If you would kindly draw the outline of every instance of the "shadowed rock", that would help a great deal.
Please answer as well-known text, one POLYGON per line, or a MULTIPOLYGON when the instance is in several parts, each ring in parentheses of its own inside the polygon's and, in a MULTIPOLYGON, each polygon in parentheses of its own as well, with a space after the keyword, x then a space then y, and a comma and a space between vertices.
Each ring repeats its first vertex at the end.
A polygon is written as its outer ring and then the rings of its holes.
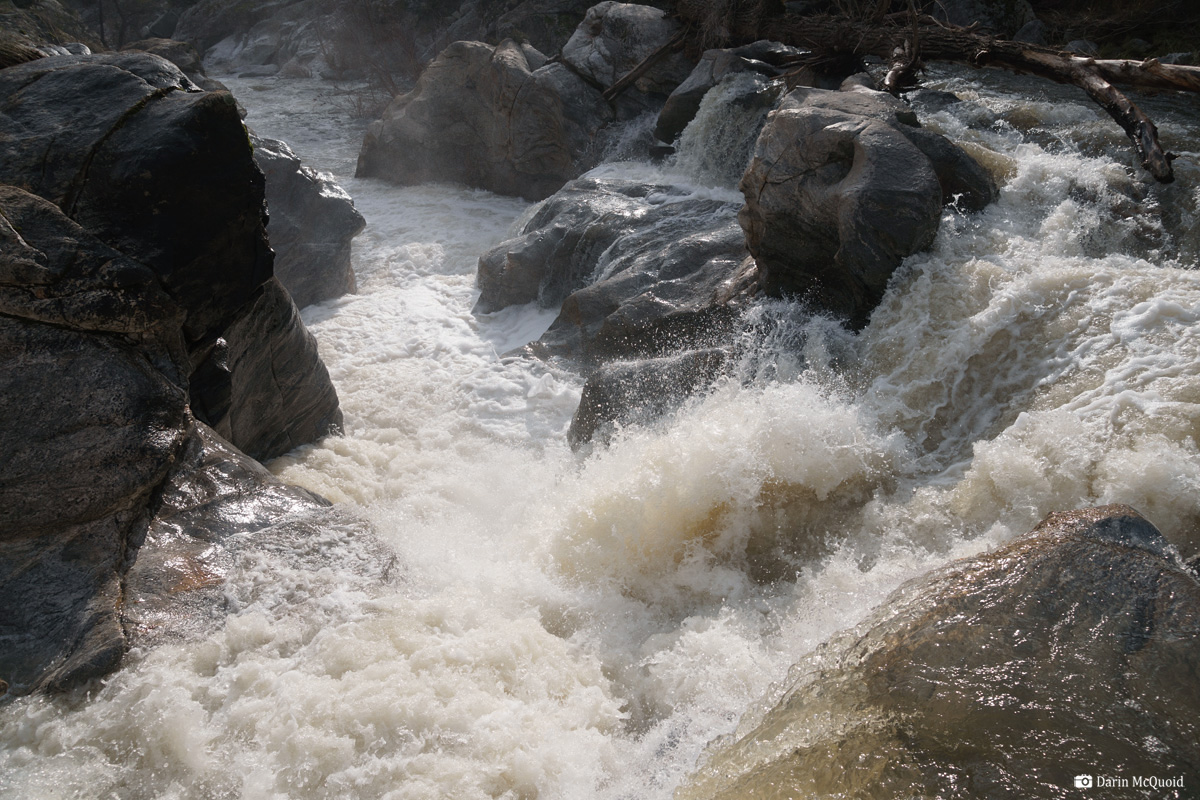
MULTIPOLYGON (((235 404, 245 398, 233 386, 257 386, 270 393, 252 400, 277 410, 260 427, 283 426, 284 433, 273 441, 306 442, 341 424, 334 391, 304 331, 273 330, 271 356, 245 360, 242 369, 289 366, 296 374, 234 375, 221 359, 221 342, 233 342, 229 328, 245 329, 252 304, 259 304, 272 273, 272 256, 265 235, 264 182, 232 98, 227 92, 200 92, 173 64, 147 53, 132 53, 47 58, 0 71, 0 179, 46 198, 96 238, 153 271, 163 290, 183 313, 182 327, 190 364, 185 385, 194 397, 229 395, 235 404), (276 347, 285 340, 301 347, 284 359, 276 347), (277 394, 280 389, 302 394, 277 394)), ((233 429, 233 443, 255 458, 271 458, 287 450, 261 447, 265 438, 256 430, 245 440, 233 429)), ((295 314, 271 313, 279 325, 297 326, 295 314)), ((221 417, 204 419, 222 429, 221 417)))
POLYGON ((1074 775, 1157 776, 1195 786, 1200 779, 1200 694, 1191 690, 1200 671, 1200 582, 1184 568, 1155 527, 1127 506, 1108 506, 1048 516, 1034 531, 1000 550, 954 564, 895 592, 872 620, 834 639, 794 667, 783 697, 771 707, 748 714, 732 737, 713 745, 704 767, 676 794, 682 800, 701 798, 828 796, 886 799, 909 795, 967 797, 1071 797, 1074 775))
POLYGON ((329 177, 302 165, 299 159, 285 143, 251 134, 255 162, 265 175, 269 218, 268 233, 271 246, 275 253, 274 274, 289 293, 298 308, 355 291, 356 284, 351 262, 351 240, 365 227, 365 221, 355 208, 349 195, 329 177))
POLYGON ((357 175, 408 184, 430 181, 454 181, 528 199, 543 199, 590 165, 592 143, 597 131, 613 117, 598 91, 558 63, 535 68, 541 55, 508 40, 495 47, 477 42, 455 42, 427 67, 413 91, 394 100, 381 119, 369 127, 358 159, 357 175))

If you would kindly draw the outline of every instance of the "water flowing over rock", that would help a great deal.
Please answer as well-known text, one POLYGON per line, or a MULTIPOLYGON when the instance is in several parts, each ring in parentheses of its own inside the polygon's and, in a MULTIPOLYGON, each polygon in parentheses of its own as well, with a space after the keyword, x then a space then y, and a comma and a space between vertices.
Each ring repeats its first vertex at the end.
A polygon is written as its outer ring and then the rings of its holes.
POLYGON ((441 53, 422 74, 414 90, 392 102, 381 119, 370 126, 359 157, 357 175, 407 184, 439 180, 460 182, 501 193, 541 200, 591 165, 593 139, 599 129, 613 118, 611 110, 598 91, 560 64, 543 64, 544 56, 509 39, 496 47, 476 42, 456 42, 441 53))
POLYGON ((659 115, 654 132, 655 138, 664 143, 672 144, 695 116, 705 95, 728 75, 743 72, 752 72, 773 78, 780 74, 783 58, 800 54, 798 49, 767 41, 760 41, 739 48, 707 50, 683 83, 676 87, 668 97, 659 115))
POLYGON ((838 637, 794 668, 784 695, 773 707, 748 714, 734 735, 712 746, 706 764, 676 796, 681 799, 752 797, 839 796, 882 799, 910 795, 1070 797, 1075 775, 1155 776, 1193 786, 1200 780, 1200 694, 1188 690, 1200 669, 1200 588, 1155 527, 1126 505, 1049 515, 1034 531, 998 551, 952 565, 893 593, 876 619, 838 637))
POLYGON ((301 164, 300 160, 284 142, 251 135, 255 162, 265 175, 269 219, 268 232, 271 246, 275 253, 274 273, 299 308, 355 291, 356 282, 350 259, 352 238, 365 227, 365 220, 355 209, 349 195, 329 177, 301 164))
POLYGON ((734 218, 735 205, 725 200, 690 196, 684 188, 587 175, 571 183, 545 202, 516 239, 501 243, 480 258, 479 283, 482 293, 475 310, 483 314, 511 305, 536 302, 545 307, 563 304, 558 317, 538 342, 537 351, 591 361, 623 357, 659 355, 706 344, 721 331, 731 312, 731 302, 753 286, 753 275, 745 272, 746 255, 742 234, 734 218))
POLYGON ((186 444, 197 435, 191 412, 207 417, 227 438, 258 458, 274 456, 324 435, 341 424, 336 393, 289 296, 274 277, 264 230, 263 180, 230 95, 200 92, 176 67, 152 54, 47 57, 0 71, 0 178, 0 193, 0 449, 7 455, 0 465, 0 603, 7 611, 0 632, 0 675, 15 692, 69 687, 115 667, 127 645, 121 614, 127 601, 123 581, 168 487, 196 496, 177 464, 186 444))
POLYGON ((643 424, 657 420, 682 405, 687 399, 714 382, 728 359, 728 352, 719 348, 710 348, 660 358, 608 364, 603 365, 590 375, 584 387, 579 405, 567 433, 568 441, 575 450, 593 441, 607 442, 616 426, 643 424))
POLYGON ((891 275, 905 257, 929 247, 938 231, 943 201, 958 198, 964 210, 976 209, 995 199, 998 191, 990 176, 969 157, 939 135, 920 130, 913 112, 899 100, 849 81, 842 92, 800 87, 789 93, 767 121, 740 186, 747 202, 739 216, 768 292, 802 295, 818 306, 848 319, 853 327, 862 327, 882 296, 891 275))

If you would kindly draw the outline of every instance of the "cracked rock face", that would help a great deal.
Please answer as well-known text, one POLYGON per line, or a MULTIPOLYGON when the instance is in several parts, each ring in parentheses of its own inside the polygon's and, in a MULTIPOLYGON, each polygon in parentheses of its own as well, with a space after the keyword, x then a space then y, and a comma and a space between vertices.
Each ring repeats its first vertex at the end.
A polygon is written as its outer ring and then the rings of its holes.
POLYGON ((676 795, 680 800, 828 796, 889 799, 902 796, 994 797, 1070 797, 1074 775, 1162 776, 1194 787, 1200 779, 1200 693, 1193 691, 1200 666, 1200 587, 1153 525, 1128 506, 1110 506, 1049 515, 1035 530, 999 550, 957 563, 896 590, 873 620, 835 638, 795 666, 779 701, 748 714, 733 736, 710 749, 706 764, 676 795))
MULTIPOLYGON (((199 91, 175 66, 151 54, 125 53, 110 56, 53 56, 0 71, 0 454, 0 678, 15 692, 67 688, 114 668, 125 649, 125 578, 164 499, 191 479, 179 462, 198 435, 195 412, 253 458, 269 458, 326 434, 341 424, 336 394, 287 293, 272 275, 272 256, 266 242, 262 173, 256 168, 232 96, 199 91)), ((264 486, 269 476, 243 480, 230 472, 215 479, 264 486)), ((298 505, 317 503, 312 497, 296 495, 298 505)), ((229 463, 250 460, 239 453, 229 463)))

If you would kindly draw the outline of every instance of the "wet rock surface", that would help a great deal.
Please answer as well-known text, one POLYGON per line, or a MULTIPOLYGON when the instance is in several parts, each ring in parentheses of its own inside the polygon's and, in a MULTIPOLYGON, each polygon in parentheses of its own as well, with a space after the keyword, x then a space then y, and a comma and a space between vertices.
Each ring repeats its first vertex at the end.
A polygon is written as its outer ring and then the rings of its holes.
POLYGON ((355 291, 356 284, 351 262, 351 240, 365 227, 365 221, 355 208, 349 195, 329 177, 302 165, 299 159, 285 143, 251 134, 255 162, 265 175, 269 218, 268 233, 271 247, 275 252, 274 274, 287 290, 298 308, 355 291))
POLYGON ((124 581, 194 428, 188 397, 222 395, 230 402, 214 420, 231 439, 263 458, 322 436, 341 423, 335 392, 286 291, 271 276, 271 255, 264 232, 263 180, 229 94, 200 92, 174 65, 151 54, 48 57, 0 71, 0 182, 0 226, 0 476, 0 604, 7 610, 0 624, 0 675, 14 693, 70 687, 115 667, 126 649, 124 581))
POLYGON ((358 161, 357 176, 378 177, 401 184, 440 180, 459 182, 501 193, 535 199, 545 198, 590 165, 596 132, 614 117, 599 91, 560 64, 542 64, 544 56, 509 39, 496 47, 476 42, 457 42, 448 47, 425 70, 413 91, 396 99, 368 130, 358 161))
POLYGON ((676 796, 683 798, 781 797, 836 794, 859 798, 890 798, 915 792, 953 796, 1074 797, 1073 775, 1161 776, 1193 787, 1200 778, 1200 759, 1194 746, 1200 733, 1198 694, 1187 691, 1200 668, 1200 587, 1154 526, 1126 505, 1052 514, 1029 534, 992 553, 956 563, 894 592, 875 619, 838 637, 795 667, 781 700, 745 718, 735 735, 712 746, 706 764, 676 796))
POLYGON ((739 215, 749 249, 757 260, 767 292, 805 296, 816 306, 848 319, 852 327, 862 327, 884 293, 890 276, 905 257, 930 246, 938 230, 943 202, 960 200, 968 210, 981 207, 999 195, 993 180, 971 158, 941 136, 917 128, 916 116, 904 102, 849 82, 842 92, 800 87, 790 92, 767 120, 740 186, 747 203, 739 215))
POLYGON ((779 76, 784 59, 798 55, 801 51, 775 42, 759 41, 739 48, 707 50, 685 80, 673 90, 666 100, 657 120, 654 135, 659 141, 669 144, 674 142, 697 113, 705 94, 723 80, 726 76, 742 72, 752 72, 769 77, 779 76))
POLYGON ((562 303, 560 314, 535 347, 538 352, 592 363, 623 357, 651 357, 702 346, 720 334, 732 314, 732 301, 752 289, 754 276, 748 273, 742 233, 734 218, 736 205, 722 200, 689 197, 682 189, 614 178, 586 177, 576 180, 549 199, 524 227, 522 235, 497 246, 480 258, 479 279, 482 294, 475 310, 482 313, 534 301, 547 308, 562 303))
POLYGON ((592 373, 585 384, 579 405, 567 433, 567 439, 574 450, 591 443, 606 444, 618 427, 650 423, 659 419, 682 406, 688 399, 715 383, 729 357, 726 350, 717 347, 653 359, 605 364, 592 373))

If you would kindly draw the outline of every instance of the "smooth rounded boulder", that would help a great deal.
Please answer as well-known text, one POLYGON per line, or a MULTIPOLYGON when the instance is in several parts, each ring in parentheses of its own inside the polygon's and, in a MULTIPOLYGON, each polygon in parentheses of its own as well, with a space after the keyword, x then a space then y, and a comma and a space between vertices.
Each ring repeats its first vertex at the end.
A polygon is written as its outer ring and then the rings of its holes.
POLYGON ((444 50, 425 70, 412 91, 393 100, 381 119, 371 124, 364 139, 355 173, 360 177, 377 177, 404 185, 433 181, 450 181, 534 200, 545 198, 591 165, 596 134, 614 115, 599 92, 561 64, 544 64, 544 55, 509 39, 494 47, 480 42, 456 42, 444 50))
POLYGON ((872 619, 832 640, 794 667, 781 699, 746 716, 733 736, 712 746, 702 767, 675 795, 681 800, 831 796, 885 800, 901 796, 1007 797, 1072 797, 1077 791, 1074 776, 1103 774, 1133 778, 1159 778, 1185 790, 1161 796, 1181 797, 1200 782, 1200 694, 1193 690, 1200 667, 1200 584, 1152 524, 1131 508, 1117 505, 1049 515, 1034 531, 995 551, 956 563, 896 590, 872 619))
POLYGON ((930 247, 938 231, 943 203, 961 199, 968 210, 984 206, 998 195, 994 181, 970 157, 939 135, 920 130, 914 113, 900 100, 849 81, 841 92, 804 87, 792 90, 769 116, 739 187, 747 201, 739 215, 749 249, 761 269, 763 285, 768 292, 803 297, 819 308, 847 319, 852 328, 864 327, 903 258, 930 247))

